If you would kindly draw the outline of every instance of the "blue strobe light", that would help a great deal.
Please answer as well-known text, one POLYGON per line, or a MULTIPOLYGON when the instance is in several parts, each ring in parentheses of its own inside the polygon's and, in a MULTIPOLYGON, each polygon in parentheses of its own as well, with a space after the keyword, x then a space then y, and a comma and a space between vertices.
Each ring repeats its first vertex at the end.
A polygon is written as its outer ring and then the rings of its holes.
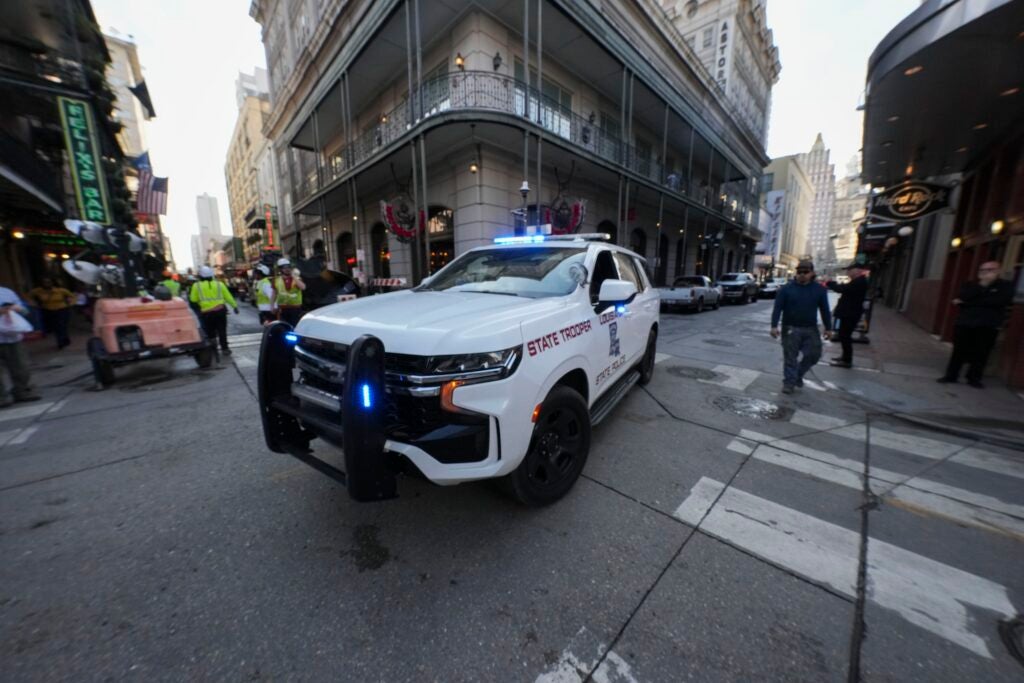
POLYGON ((542 233, 535 235, 509 236, 498 237, 494 238, 494 244, 500 245, 515 244, 521 244, 540 243, 545 241, 545 237, 542 233))
POLYGON ((361 385, 361 391, 362 403, 363 407, 368 409, 372 407, 372 402, 370 386, 365 383, 361 385))
POLYGON ((285 341, 290 344, 296 344, 299 340, 299 336, 293 332, 289 332, 284 335, 285 341))

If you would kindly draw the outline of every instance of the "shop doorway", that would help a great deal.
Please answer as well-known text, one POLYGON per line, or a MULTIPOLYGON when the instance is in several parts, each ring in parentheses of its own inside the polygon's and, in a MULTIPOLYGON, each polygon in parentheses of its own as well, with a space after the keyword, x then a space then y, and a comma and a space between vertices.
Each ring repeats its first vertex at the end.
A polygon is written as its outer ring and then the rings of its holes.
POLYGON ((337 239, 338 270, 350 276, 351 276, 356 263, 356 253, 353 234, 347 231, 340 234, 337 239))
POLYGON ((373 276, 378 277, 387 278, 391 277, 390 260, 390 253, 387 229, 383 223, 377 222, 371 230, 371 243, 373 267, 373 276))

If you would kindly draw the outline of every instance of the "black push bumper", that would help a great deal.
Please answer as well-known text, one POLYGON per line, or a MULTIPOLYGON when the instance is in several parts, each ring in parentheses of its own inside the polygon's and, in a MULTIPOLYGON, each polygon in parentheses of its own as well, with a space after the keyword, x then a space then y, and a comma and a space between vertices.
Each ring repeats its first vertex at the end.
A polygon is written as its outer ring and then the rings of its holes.
POLYGON ((349 348, 339 412, 331 410, 309 410, 292 393, 295 339, 290 325, 277 321, 266 328, 261 345, 258 375, 258 396, 265 440, 270 451, 289 454, 345 485, 351 497, 358 501, 384 500, 397 497, 397 463, 384 452, 385 437, 384 412, 385 383, 384 348, 381 340, 369 335, 360 336, 349 348), (344 447, 344 472, 311 454, 310 443, 318 435, 344 447))

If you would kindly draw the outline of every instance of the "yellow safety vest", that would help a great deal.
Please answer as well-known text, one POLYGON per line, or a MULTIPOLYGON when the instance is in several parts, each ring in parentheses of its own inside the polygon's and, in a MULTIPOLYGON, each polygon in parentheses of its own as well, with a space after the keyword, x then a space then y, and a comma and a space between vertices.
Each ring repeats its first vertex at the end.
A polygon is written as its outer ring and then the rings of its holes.
POLYGON ((256 294, 255 298, 257 305, 269 305, 271 302, 270 298, 264 292, 264 285, 269 283, 270 279, 266 277, 257 282, 255 285, 256 290, 256 294))
POLYGON ((190 301, 199 304, 200 313, 207 313, 229 305, 233 308, 237 307, 236 302, 225 284, 217 280, 202 280, 194 284, 190 292, 190 301))
POLYGON ((284 278, 279 276, 275 279, 276 302, 279 307, 284 306, 293 306, 297 307, 302 305, 302 290, 295 284, 296 280, 293 276, 293 286, 291 290, 285 289, 284 278))
POLYGON ((168 278, 160 283, 162 285, 166 287, 170 292, 172 297, 176 297, 179 295, 181 287, 180 283, 172 279, 168 278))

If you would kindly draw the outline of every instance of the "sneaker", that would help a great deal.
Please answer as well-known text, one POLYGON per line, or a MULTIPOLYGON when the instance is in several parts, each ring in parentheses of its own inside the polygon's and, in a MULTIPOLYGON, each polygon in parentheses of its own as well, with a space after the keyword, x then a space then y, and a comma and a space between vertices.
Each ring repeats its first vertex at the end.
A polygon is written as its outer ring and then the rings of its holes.
POLYGON ((782 393, 785 394, 793 394, 794 392, 794 385, 784 384, 782 389, 782 393))
POLYGON ((839 359, 833 359, 829 364, 834 367, 848 368, 852 368, 852 362, 839 359))
POLYGON ((958 380, 955 378, 951 378, 944 376, 939 378, 936 381, 939 383, 957 383, 958 380))

